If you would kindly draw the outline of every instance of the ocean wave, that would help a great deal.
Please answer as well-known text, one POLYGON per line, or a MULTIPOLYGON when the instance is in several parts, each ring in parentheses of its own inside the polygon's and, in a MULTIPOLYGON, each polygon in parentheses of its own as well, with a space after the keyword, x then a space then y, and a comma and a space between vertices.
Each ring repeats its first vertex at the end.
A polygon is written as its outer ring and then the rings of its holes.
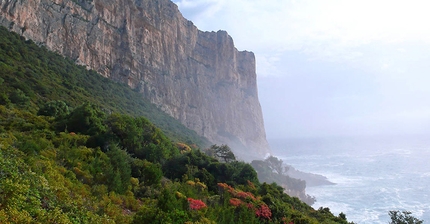
POLYGON ((294 152, 282 158, 285 162, 302 171, 321 174, 337 184, 306 188, 307 193, 316 197, 317 201, 314 205, 315 208, 324 207, 329 207, 334 214, 344 212, 349 220, 358 223, 388 223, 389 219, 388 212, 392 210, 404 210, 411 211, 415 217, 430 222, 430 167, 428 163, 430 156, 430 144, 418 145, 412 141, 412 145, 404 144, 396 144, 386 141, 390 144, 374 144, 363 142, 355 142, 355 144, 345 144, 341 146, 337 146, 331 143, 326 145, 322 143, 312 150, 308 150, 302 155, 299 145, 295 145, 294 152))

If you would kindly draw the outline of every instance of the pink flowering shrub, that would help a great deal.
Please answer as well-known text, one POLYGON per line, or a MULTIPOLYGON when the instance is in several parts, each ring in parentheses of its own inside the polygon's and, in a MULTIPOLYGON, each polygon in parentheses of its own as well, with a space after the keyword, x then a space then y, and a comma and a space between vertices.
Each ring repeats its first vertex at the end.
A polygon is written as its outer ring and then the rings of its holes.
POLYGON ((236 195, 236 197, 244 199, 247 199, 248 198, 254 201, 256 200, 256 199, 253 194, 249 192, 245 192, 241 191, 242 192, 238 192, 236 195))
POLYGON ((247 208, 251 210, 255 210, 254 205, 252 203, 248 203, 247 206, 247 208))
POLYGON ((230 204, 236 207, 240 206, 242 203, 243 202, 239 199, 235 198, 231 198, 229 201, 230 204))
POLYGON ((270 219, 272 214, 270 209, 269 208, 266 204, 262 204, 255 212, 257 217, 268 219, 270 219))
POLYGON ((225 183, 218 183, 218 185, 217 183, 218 187, 221 192, 226 191, 233 195, 235 195, 237 192, 234 188, 225 183))
POLYGON ((220 192, 220 193, 227 192, 233 197, 229 201, 230 205, 237 207, 241 205, 244 205, 249 209, 254 211, 256 216, 263 219, 271 219, 272 213, 270 209, 265 203, 261 201, 261 197, 257 197, 257 198, 251 193, 237 190, 225 183, 218 183, 218 188, 220 192))
POLYGON ((199 210, 203 208, 206 208, 207 207, 205 203, 203 201, 196 199, 189 198, 187 199, 189 203, 190 209, 195 210, 199 210))

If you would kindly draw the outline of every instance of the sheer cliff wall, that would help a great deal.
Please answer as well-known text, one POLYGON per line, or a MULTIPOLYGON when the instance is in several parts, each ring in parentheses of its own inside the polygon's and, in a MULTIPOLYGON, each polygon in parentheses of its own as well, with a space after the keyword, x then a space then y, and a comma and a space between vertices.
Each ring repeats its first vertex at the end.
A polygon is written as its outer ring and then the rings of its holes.
POLYGON ((188 127, 216 144, 229 144, 237 153, 239 148, 245 149, 248 155, 262 156, 269 152, 257 90, 254 53, 245 51, 238 51, 235 47, 232 39, 225 31, 211 32, 202 32, 182 16, 175 4, 168 0, 0 0, 0 24, 39 44, 70 58, 80 64, 97 71, 104 76, 120 82, 126 83, 170 115, 179 120, 188 127))

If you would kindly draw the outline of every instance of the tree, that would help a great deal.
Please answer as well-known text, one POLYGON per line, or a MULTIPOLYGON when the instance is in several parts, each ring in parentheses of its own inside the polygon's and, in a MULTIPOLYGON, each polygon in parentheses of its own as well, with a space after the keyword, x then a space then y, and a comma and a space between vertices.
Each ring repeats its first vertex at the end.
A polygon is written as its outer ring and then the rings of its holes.
POLYGON ((244 185, 248 183, 248 181, 250 181, 255 184, 257 184, 259 183, 256 171, 255 170, 252 166, 246 163, 242 163, 242 167, 240 171, 239 175, 235 176, 237 177, 235 178, 237 183, 240 184, 244 185))
POLYGON ((117 114, 113 114, 108 117, 106 123, 108 128, 108 132, 112 139, 120 143, 127 152, 140 159, 145 159, 151 162, 155 162, 165 160, 180 152, 163 133, 146 119, 142 117, 134 118, 130 116, 117 114))
MULTIPOLYGON (((5 87, 1 87, 0 95, 0 105, 9 105, 11 102, 7 94, 6 95, 5 87)), ((0 87, 4 83, 4 79, 0 78, 0 87)))
POLYGON ((106 128, 104 124, 104 120, 106 119, 106 115, 99 107, 89 103, 85 103, 73 110, 66 120, 66 127, 68 131, 76 132, 88 135, 94 135, 106 132, 106 128))
POLYGON ((60 100, 55 100, 57 101, 51 101, 44 104, 39 110, 37 114, 39 115, 50 116, 57 118, 61 118, 59 119, 66 117, 70 112, 69 108, 65 102, 60 100))
POLYGON ((420 220, 416 218, 411 215, 412 213, 408 211, 401 211, 403 212, 397 211, 390 211, 389 214, 391 221, 389 224, 422 224, 424 220, 420 220))
POLYGON ((111 167, 107 173, 109 188, 111 190, 121 194, 125 193, 130 183, 131 174, 131 170, 130 163, 131 159, 129 155, 125 151, 120 149, 117 145, 111 144, 108 151, 106 153, 110 160, 111 167))
POLYGON ((5 93, 0 93, 0 105, 9 105, 11 102, 7 94, 5 93))
POLYGON ((30 105, 30 99, 22 90, 18 89, 17 88, 14 92, 13 91, 9 97, 10 101, 15 104, 19 106, 24 108, 30 105))
POLYGON ((223 161, 227 163, 229 162, 236 161, 235 155, 234 155, 229 146, 225 145, 217 146, 219 145, 212 145, 208 151, 214 154, 216 158, 219 158, 225 160, 223 161))
POLYGON ((163 175, 160 164, 156 163, 152 163, 145 160, 135 159, 134 160, 132 164, 132 176, 139 179, 139 181, 144 183, 144 185, 149 186, 160 183, 160 181, 163 175))
POLYGON ((266 157, 265 161, 272 171, 276 172, 278 174, 285 174, 288 170, 288 168, 283 166, 283 162, 282 160, 277 158, 278 157, 271 156, 267 158, 266 157))

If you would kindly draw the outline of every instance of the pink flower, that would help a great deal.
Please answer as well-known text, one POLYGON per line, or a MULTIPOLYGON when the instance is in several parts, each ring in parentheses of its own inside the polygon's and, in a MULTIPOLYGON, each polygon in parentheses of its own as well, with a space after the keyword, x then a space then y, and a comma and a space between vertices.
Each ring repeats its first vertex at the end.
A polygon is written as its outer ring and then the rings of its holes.
POLYGON ((269 208, 266 204, 262 204, 256 211, 256 216, 259 217, 267 219, 270 219, 272 214, 270 209, 269 208))
POLYGON ((254 210, 254 205, 250 203, 248 203, 247 206, 248 209, 254 210))
POLYGON ((206 208, 207 207, 205 203, 203 201, 196 199, 188 198, 190 209, 195 210, 199 210, 203 208, 206 208))
POLYGON ((235 198, 231 198, 229 201, 230 204, 236 207, 240 206, 242 203, 243 202, 239 199, 235 198))
POLYGON ((255 200, 255 198, 253 194, 249 192, 238 192, 236 195, 236 197, 242 198, 244 199, 249 198, 253 200, 254 202, 255 200))
POLYGON ((229 193, 234 195, 236 192, 236 190, 232 187, 225 183, 219 183, 217 184, 221 192, 224 192, 222 191, 227 190, 229 193))

